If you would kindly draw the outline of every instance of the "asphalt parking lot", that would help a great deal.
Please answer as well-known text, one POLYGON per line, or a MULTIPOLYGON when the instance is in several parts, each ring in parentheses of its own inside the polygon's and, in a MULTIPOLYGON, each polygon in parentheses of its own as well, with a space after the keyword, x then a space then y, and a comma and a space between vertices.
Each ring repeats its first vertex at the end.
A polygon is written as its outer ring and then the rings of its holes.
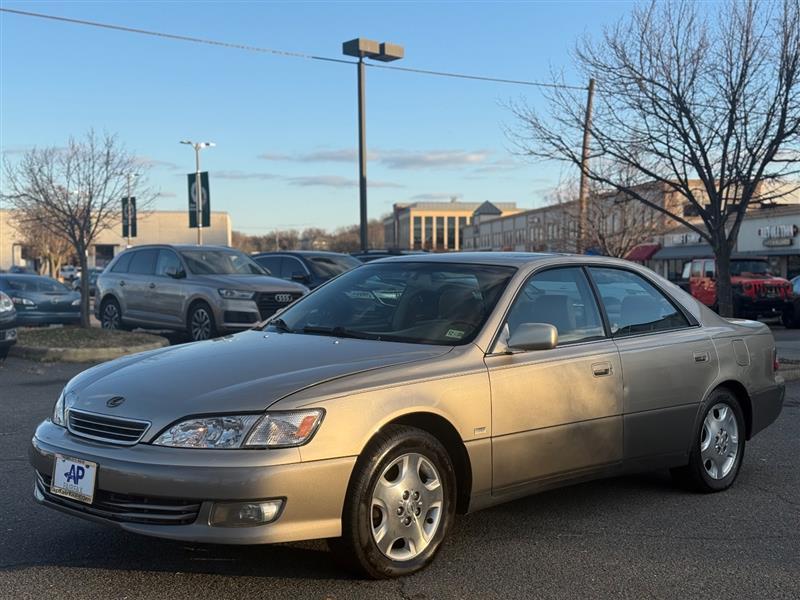
POLYGON ((337 599, 366 598, 428 599, 451 598, 617 597, 634 598, 800 598, 800 438, 800 382, 790 383, 783 413, 775 424, 748 444, 744 468, 734 487, 726 493, 706 496, 688 493, 673 487, 667 473, 654 473, 580 485, 528 498, 457 519, 455 530, 432 568, 405 580, 376 582, 359 580, 336 568, 322 542, 246 548, 198 546, 141 537, 41 508, 32 501, 32 473, 27 461, 27 446, 36 423, 48 415, 62 386, 82 365, 44 365, 11 358, 0 369, 0 459, 3 469, 0 509, 4 518, 0 540, 0 597, 7 598, 294 598, 337 599))

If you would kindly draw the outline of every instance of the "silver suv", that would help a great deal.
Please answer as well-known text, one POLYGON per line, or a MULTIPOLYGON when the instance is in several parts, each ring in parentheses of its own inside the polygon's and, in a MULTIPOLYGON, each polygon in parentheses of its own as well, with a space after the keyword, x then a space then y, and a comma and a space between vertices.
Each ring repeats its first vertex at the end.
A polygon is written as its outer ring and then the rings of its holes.
POLYGON ((207 339, 223 333, 246 329, 294 301, 308 291, 305 286, 268 276, 260 266, 242 252, 227 247, 186 245, 150 245, 136 247, 120 253, 97 279, 95 314, 105 329, 129 329, 134 327, 185 330, 193 340, 207 339))

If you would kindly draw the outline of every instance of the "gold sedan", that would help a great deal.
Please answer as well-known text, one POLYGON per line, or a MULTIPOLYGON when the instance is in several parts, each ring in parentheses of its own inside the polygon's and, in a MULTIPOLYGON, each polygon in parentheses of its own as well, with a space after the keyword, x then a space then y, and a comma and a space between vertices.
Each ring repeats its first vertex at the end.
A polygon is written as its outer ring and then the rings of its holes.
POLYGON ((365 264, 328 282, 255 329, 232 336, 135 355, 88 369, 67 384, 50 417, 37 428, 31 447, 36 499, 45 506, 147 535, 199 542, 253 544, 329 537, 338 557, 370 577, 392 577, 416 572, 434 559, 456 515, 546 489, 624 472, 669 468, 680 482, 703 492, 723 491, 733 483, 741 467, 746 440, 778 418, 785 388, 777 369, 774 340, 764 324, 722 319, 673 285, 638 265, 608 258, 535 254, 471 253, 390 258, 365 264))

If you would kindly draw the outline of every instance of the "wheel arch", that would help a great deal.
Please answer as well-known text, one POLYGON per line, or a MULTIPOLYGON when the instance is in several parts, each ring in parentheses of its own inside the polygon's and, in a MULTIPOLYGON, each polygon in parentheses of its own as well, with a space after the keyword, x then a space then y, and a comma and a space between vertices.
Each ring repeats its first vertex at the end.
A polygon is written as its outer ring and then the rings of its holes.
MULTIPOLYGON (((472 486, 472 471, 468 452, 460 435, 452 423, 444 417, 436 413, 421 411, 406 413, 396 417, 382 425, 375 435, 390 425, 403 425, 418 428, 432 435, 442 443, 450 458, 454 468, 456 480, 457 503, 456 508, 458 513, 463 514, 468 511, 472 486)), ((367 444, 373 439, 371 437, 367 444)))
POLYGON ((712 392, 721 388, 726 389, 735 395, 740 404, 744 417, 746 434, 745 439, 748 440, 752 437, 753 417, 752 402, 749 394, 745 386, 740 382, 734 379, 730 379, 722 382, 715 386, 712 392))

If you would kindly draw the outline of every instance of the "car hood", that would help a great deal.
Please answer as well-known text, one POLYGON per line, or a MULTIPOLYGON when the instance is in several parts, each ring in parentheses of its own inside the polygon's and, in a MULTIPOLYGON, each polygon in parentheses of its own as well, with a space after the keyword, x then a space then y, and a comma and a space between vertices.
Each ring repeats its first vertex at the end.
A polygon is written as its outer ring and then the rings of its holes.
POLYGON ((184 417, 204 414, 260 412, 279 400, 295 392, 323 382, 365 371, 404 363, 427 360, 450 351, 448 347, 336 338, 325 336, 288 334, 251 330, 239 334, 213 340, 171 347, 115 360, 90 369, 74 378, 66 387, 77 395, 70 407, 97 413, 150 421, 152 425, 144 439, 150 439, 168 425, 184 417), (106 402, 117 395, 126 400, 118 406, 109 409, 106 402))
POLYGON ((252 291, 260 291, 273 292, 280 291, 299 292, 304 293, 308 291, 308 288, 300 284, 269 276, 253 275, 196 275, 192 277, 192 282, 198 282, 213 287, 234 289, 252 291))

